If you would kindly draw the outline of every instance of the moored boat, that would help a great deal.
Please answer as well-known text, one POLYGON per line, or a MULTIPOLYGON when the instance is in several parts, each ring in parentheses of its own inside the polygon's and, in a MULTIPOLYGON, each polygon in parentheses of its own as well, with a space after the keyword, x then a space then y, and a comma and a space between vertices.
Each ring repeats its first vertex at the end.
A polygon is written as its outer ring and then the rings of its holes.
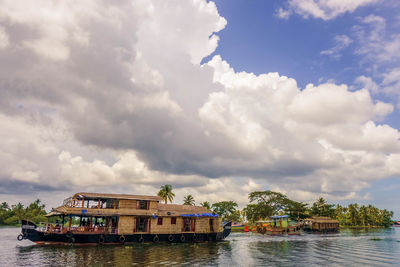
POLYGON ((36 224, 25 220, 22 221, 22 231, 17 240, 27 239, 39 244, 116 244, 136 242, 182 242, 215 241, 224 240, 231 232, 231 221, 221 227, 218 215, 203 207, 185 205, 165 204, 159 203, 162 199, 156 196, 147 196, 119 194, 78 193, 65 200, 62 206, 56 208, 46 216, 59 218, 55 223, 36 224))
POLYGON ((300 234, 300 225, 296 223, 297 224, 293 224, 293 223, 289 221, 289 216, 287 215, 282 215, 280 216, 272 216, 271 215, 270 220, 262 221, 257 221, 256 224, 256 230, 258 233, 272 235, 282 235, 286 234, 291 235, 296 234, 300 234))
POLYGON ((304 230, 310 232, 335 232, 339 231, 339 221, 334 219, 332 219, 329 217, 311 217, 313 218, 305 219, 304 222, 304 230))

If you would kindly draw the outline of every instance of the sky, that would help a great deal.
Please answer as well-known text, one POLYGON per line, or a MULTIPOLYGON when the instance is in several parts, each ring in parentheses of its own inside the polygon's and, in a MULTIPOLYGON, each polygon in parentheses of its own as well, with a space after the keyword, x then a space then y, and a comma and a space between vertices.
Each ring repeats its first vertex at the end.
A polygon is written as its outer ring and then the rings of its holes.
POLYGON ((156 195, 161 185, 172 184, 176 197, 174 203, 180 203, 185 195, 192 194, 197 202, 231 200, 237 201, 243 208, 248 202, 247 193, 258 190, 279 191, 298 201, 310 203, 323 196, 331 203, 352 203, 369 204, 395 211, 396 218, 400 218, 399 200, 400 154, 400 3, 392 0, 286 0, 282 1, 206 0, 60 1, 43 0, 31 1, 0 0, 0 182, 0 201, 28 203, 38 197, 50 208, 61 204, 62 200, 79 191, 156 195))

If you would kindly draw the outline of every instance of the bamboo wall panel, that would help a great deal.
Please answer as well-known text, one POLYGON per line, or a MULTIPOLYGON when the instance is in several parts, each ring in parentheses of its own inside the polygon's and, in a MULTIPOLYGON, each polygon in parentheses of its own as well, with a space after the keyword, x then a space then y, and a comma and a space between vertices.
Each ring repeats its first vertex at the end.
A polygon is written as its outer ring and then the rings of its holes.
POLYGON ((118 230, 118 234, 133 234, 135 226, 135 217, 133 216, 120 216, 119 219, 118 230))
POLYGON ((148 209, 153 210, 157 210, 158 208, 158 202, 154 201, 150 201, 150 208, 148 209))
POLYGON ((119 208, 122 209, 136 209, 136 202, 138 201, 134 200, 120 200, 119 203, 119 208))
MULTIPOLYGON (((151 233, 156 234, 169 234, 182 233, 183 223, 183 217, 176 217, 176 224, 171 224, 171 217, 158 217, 154 219, 151 217, 151 233), (158 218, 163 218, 163 225, 158 225, 158 218)), ((210 233, 209 217, 200 217, 195 219, 196 223, 195 224, 195 233, 210 233)), ((219 222, 218 218, 213 220, 214 232, 216 232, 219 230, 219 222)))

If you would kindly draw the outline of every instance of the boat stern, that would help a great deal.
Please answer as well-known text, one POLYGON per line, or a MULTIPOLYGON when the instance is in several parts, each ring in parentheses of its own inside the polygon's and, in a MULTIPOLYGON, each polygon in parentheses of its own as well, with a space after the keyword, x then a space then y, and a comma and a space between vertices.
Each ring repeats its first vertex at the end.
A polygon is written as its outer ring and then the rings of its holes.
POLYGON ((17 237, 18 240, 21 241, 24 239, 27 239, 33 241, 33 242, 38 241, 39 237, 37 230, 37 225, 34 223, 27 220, 21 220, 21 232, 17 237))
POLYGON ((231 233, 232 223, 233 222, 229 222, 225 224, 224 223, 223 230, 223 237, 224 239, 231 233))

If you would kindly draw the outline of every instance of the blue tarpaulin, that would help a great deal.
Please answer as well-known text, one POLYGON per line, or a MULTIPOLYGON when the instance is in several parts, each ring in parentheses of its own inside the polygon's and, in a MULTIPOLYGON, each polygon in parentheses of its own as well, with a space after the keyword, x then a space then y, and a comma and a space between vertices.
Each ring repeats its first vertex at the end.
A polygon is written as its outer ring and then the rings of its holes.
POLYGON ((205 213, 201 214, 201 215, 197 213, 195 214, 180 214, 180 216, 185 217, 218 217, 218 215, 217 214, 205 213))

